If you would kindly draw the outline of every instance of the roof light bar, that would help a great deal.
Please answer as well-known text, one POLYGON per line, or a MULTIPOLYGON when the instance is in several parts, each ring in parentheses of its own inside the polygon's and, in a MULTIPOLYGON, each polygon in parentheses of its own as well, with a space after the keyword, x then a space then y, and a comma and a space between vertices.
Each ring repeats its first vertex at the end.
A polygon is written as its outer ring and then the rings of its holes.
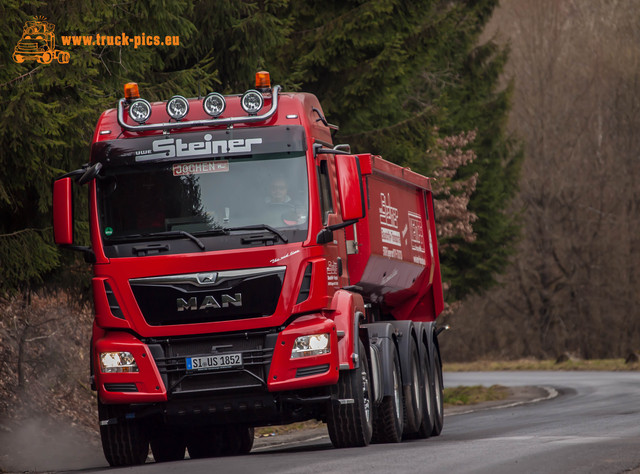
MULTIPOLYGON (((171 122, 134 125, 125 123, 124 116, 124 112, 128 105, 128 101, 123 98, 118 102, 117 111, 117 117, 118 123, 122 129, 133 132, 140 132, 154 130, 167 130, 178 129, 188 127, 213 126, 229 125, 245 123, 257 123, 267 120, 273 116, 278 109, 278 103, 279 93, 282 88, 278 85, 274 85, 271 97, 271 107, 267 111, 260 115, 238 116, 219 118, 213 118, 205 120, 188 120, 177 122, 171 122)), ((257 91, 255 92, 262 97, 257 91)))
POLYGON ((166 109, 167 112, 170 117, 178 121, 183 119, 187 115, 189 111, 189 104, 187 99, 179 95, 174 96, 167 102, 166 109))
POLYGON ((264 103, 264 99, 261 93, 256 90, 251 89, 244 93, 241 99, 241 105, 244 111, 251 115, 255 115, 259 112, 262 107, 264 103))
POLYGON ((205 112, 209 115, 213 117, 217 117, 221 115, 224 111, 226 107, 226 102, 224 96, 216 92, 212 92, 207 95, 203 100, 203 108, 205 112))

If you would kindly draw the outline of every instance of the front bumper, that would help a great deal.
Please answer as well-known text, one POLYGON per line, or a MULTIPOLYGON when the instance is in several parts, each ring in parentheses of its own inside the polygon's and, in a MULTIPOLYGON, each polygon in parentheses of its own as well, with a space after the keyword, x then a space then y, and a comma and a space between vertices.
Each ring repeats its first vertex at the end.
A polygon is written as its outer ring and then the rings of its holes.
POLYGON ((234 333, 141 340, 128 333, 115 331, 106 333, 95 342, 93 351, 95 381, 101 402, 110 404, 153 403, 175 400, 186 400, 201 397, 234 397, 251 394, 262 395, 272 392, 289 391, 336 384, 339 374, 338 340, 335 323, 321 314, 312 314, 300 317, 282 331, 269 330, 234 333), (242 353, 243 366, 238 368, 198 371, 187 371, 186 358, 226 353, 242 353), (327 332, 330 336, 330 352, 326 354, 291 359, 291 353, 296 337, 327 332), (98 361, 100 352, 125 351, 132 353, 140 371, 129 373, 101 373, 98 361))

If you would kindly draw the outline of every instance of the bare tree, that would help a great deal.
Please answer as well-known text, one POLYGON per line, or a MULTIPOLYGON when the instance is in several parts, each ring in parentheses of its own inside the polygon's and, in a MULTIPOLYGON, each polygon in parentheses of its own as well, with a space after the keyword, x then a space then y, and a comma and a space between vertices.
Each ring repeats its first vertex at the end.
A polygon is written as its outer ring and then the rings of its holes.
POLYGON ((521 244, 502 286, 484 297, 471 299, 450 321, 460 328, 460 339, 471 337, 476 343, 464 357, 489 356, 508 357, 536 356, 549 357, 568 350, 588 358, 621 356, 631 349, 640 349, 640 326, 635 311, 640 301, 639 281, 640 255, 640 191, 637 186, 640 175, 640 135, 640 35, 637 31, 638 7, 633 0, 590 1, 570 0, 514 0, 505 2, 494 18, 493 28, 510 41, 512 54, 506 71, 517 83, 510 128, 524 140, 526 152, 518 204, 522 212, 523 232, 521 244))

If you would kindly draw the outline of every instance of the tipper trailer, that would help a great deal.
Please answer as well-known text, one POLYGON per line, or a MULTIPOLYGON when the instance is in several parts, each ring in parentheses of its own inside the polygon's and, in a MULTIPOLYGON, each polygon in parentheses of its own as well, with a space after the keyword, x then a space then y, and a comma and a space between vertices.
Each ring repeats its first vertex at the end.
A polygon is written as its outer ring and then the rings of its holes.
POLYGON ((187 448, 190 458, 246 453, 252 449, 254 427, 316 419, 325 421, 335 447, 365 446, 371 442, 399 442, 404 437, 427 437, 440 434, 443 425, 442 372, 435 319, 444 309, 430 179, 370 154, 351 154, 348 145, 332 145, 332 130, 315 95, 284 92, 269 83, 268 72, 256 74, 256 88, 232 97, 215 93, 189 99, 179 96, 152 105, 140 97, 135 83, 125 85, 125 98, 101 115, 94 133, 89 164, 54 181, 54 231, 57 244, 81 251, 93 266, 94 323, 91 345, 91 379, 98 398, 99 421, 104 454, 111 465, 144 464, 150 446, 156 462, 183 459, 187 448), (91 247, 73 246, 73 182, 88 185, 91 247))

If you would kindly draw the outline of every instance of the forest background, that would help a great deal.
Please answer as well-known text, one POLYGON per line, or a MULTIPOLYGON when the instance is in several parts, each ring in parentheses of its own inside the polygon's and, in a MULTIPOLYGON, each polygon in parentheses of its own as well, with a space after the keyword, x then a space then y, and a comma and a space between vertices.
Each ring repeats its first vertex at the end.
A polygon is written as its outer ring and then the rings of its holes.
MULTIPOLYGON (((167 1, 113 2, 0 0, 0 65, 0 390, 0 417, 13 417, 29 407, 50 406, 84 424, 90 417, 87 350, 91 324, 90 269, 77 254, 53 246, 51 223, 51 183, 54 178, 88 161, 90 139, 99 114, 116 103, 125 82, 138 81, 144 98, 163 101, 175 94, 191 97, 211 91, 239 93, 251 87, 255 71, 265 69, 285 89, 317 93, 329 121, 341 127, 335 143, 350 143, 355 152, 372 152, 437 179, 438 202, 436 212, 448 310, 441 320, 454 328, 441 338, 444 361, 523 357, 550 358, 567 351, 586 358, 619 357, 640 348, 640 323, 634 312, 638 304, 640 222, 638 218, 640 165, 637 154, 640 99, 640 7, 633 0, 484 0, 381 0, 167 1), (129 33, 180 36, 179 47, 61 46, 72 57, 68 64, 15 63, 11 57, 26 20, 43 16, 56 25, 55 36, 129 33)), ((78 189, 76 236, 87 242, 85 189, 78 189)))

